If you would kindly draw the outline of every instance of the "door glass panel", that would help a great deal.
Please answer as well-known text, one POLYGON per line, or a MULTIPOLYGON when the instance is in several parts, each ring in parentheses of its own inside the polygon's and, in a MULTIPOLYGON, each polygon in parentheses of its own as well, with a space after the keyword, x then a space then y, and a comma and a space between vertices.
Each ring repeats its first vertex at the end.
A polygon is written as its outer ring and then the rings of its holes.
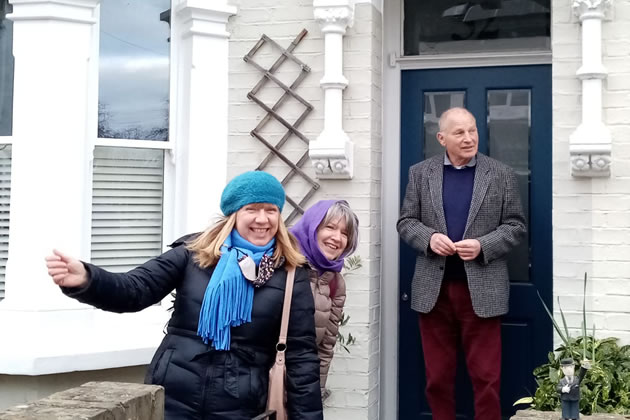
MULTIPOLYGON (((530 166, 529 158, 530 150, 531 106, 530 107, 531 94, 529 89, 518 89, 516 90, 489 90, 487 95, 488 109, 488 147, 490 156, 510 166, 515 170, 521 195, 521 200, 529 231, 529 200, 530 166)), ((529 282, 529 237, 526 237, 514 251, 510 253, 508 259, 509 275, 511 282, 529 282)))
POLYGON ((439 119, 442 113, 446 110, 453 107, 464 107, 465 99, 465 91, 443 91, 439 92, 424 92, 424 114, 423 118, 424 124, 424 155, 425 159, 435 155, 444 153, 444 149, 439 143, 436 137, 439 127, 439 119))
POLYGON ((404 5, 404 56, 417 55, 470 52, 528 50, 550 51, 550 0, 474 0, 466 2, 459 0, 437 0, 427 1, 405 0, 404 5))
POLYGON ((99 93, 98 106, 98 138, 105 138, 159 140, 168 140, 169 72, 169 39, 170 29, 166 13, 170 7, 170 0, 109 0, 101 2, 100 17, 99 93))
POLYGON ((12 21, 6 18, 6 15, 11 12, 11 7, 7 0, 0 0, 0 136, 10 136, 12 133, 12 117, 13 95, 13 74, 14 62, 12 52, 12 46, 13 42, 12 35, 12 21))

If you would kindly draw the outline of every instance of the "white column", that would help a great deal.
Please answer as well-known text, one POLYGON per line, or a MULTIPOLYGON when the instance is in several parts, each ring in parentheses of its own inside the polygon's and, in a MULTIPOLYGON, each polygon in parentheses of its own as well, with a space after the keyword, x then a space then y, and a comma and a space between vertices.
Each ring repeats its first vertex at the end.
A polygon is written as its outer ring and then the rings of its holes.
POLYGON ((85 231, 90 228, 90 215, 84 211, 89 192, 86 182, 89 178, 89 155, 91 140, 97 134, 88 132, 90 119, 88 103, 89 77, 89 62, 91 58, 92 32, 96 22, 95 13, 99 0, 44 0, 36 2, 29 0, 12 0, 13 12, 7 17, 13 21, 13 50, 15 61, 10 221, 10 235, 6 276, 6 298, 0 305, 1 310, 39 310, 75 307, 75 303, 62 295, 47 275, 43 257, 54 247, 85 258, 85 231))
POLYGON ((343 119, 342 107, 343 103, 343 91, 348 84, 348 80, 343 75, 343 37, 346 32, 346 28, 352 24, 354 7, 350 0, 314 0, 314 14, 316 21, 320 24, 324 39, 324 76, 319 83, 324 91, 325 110, 324 115, 324 129, 317 139, 309 144, 309 154, 318 178, 337 178, 348 179, 353 177, 353 143, 343 129, 342 123, 343 119))
POLYGON ((236 13, 236 9, 222 1, 210 2, 206 0, 184 0, 176 6, 173 21, 174 36, 180 41, 172 59, 178 70, 176 105, 174 112, 176 134, 174 152, 176 167, 175 236, 202 230, 210 223, 212 214, 219 214, 220 196, 227 179, 228 101, 228 33, 226 29, 228 18, 236 13))
POLYGON ((610 176, 610 168, 612 145, 612 139, 609 129, 602 121, 602 80, 606 78, 607 72, 602 63, 602 43, 601 26, 607 10, 611 6, 612 0, 574 0, 572 6, 582 25, 582 65, 578 70, 576 74, 582 82, 582 122, 570 136, 569 146, 571 162, 571 172, 574 177, 601 177, 610 176))

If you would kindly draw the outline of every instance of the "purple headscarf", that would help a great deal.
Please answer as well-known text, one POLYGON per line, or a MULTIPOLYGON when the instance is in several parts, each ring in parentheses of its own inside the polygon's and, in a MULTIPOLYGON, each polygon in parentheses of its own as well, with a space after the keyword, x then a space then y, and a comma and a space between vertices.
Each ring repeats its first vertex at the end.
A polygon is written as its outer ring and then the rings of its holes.
POLYGON ((339 200, 320 200, 304 212, 302 217, 290 230, 297 239, 302 252, 312 266, 316 268, 320 275, 324 272, 329 271, 340 272, 344 264, 344 256, 345 252, 336 260, 329 260, 321 251, 318 245, 317 236, 317 228, 325 217, 330 207, 339 200))

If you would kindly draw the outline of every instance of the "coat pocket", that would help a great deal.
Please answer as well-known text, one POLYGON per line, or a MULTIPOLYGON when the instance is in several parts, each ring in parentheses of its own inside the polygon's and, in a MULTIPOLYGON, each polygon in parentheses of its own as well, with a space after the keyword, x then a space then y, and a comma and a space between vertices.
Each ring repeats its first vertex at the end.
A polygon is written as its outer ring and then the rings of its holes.
POLYGON ((174 351, 174 349, 165 349, 162 353, 157 359, 154 366, 153 370, 150 375, 150 379, 149 383, 153 384, 162 385, 166 376, 169 364, 174 351))

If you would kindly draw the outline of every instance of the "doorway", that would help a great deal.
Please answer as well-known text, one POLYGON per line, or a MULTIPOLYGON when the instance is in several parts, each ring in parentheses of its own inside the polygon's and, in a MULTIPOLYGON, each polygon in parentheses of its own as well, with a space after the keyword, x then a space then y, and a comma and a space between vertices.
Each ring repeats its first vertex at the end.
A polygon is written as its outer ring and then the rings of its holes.
MULTIPOLYGON (((510 287, 510 311, 502 320, 503 349, 501 403, 504 418, 508 418, 516 411, 512 405, 517 399, 535 393, 535 384, 532 369, 547 360, 547 354, 552 348, 552 327, 537 294, 551 307, 552 291, 552 183, 551 66, 546 65, 418 70, 401 71, 401 88, 400 196, 402 201, 408 179, 408 170, 411 165, 444 151, 435 138, 439 116, 444 110, 454 106, 462 106, 471 111, 477 120, 479 136, 479 151, 511 166, 517 174, 523 207, 528 225, 528 236, 509 256, 510 287)), ((399 356, 398 360, 399 420, 432 419, 424 394, 425 379, 417 313, 410 308, 411 280, 413 276, 416 253, 401 241, 399 256, 399 356)), ((474 416, 472 390, 462 357, 458 365, 456 397, 458 419, 472 420, 474 416)))

